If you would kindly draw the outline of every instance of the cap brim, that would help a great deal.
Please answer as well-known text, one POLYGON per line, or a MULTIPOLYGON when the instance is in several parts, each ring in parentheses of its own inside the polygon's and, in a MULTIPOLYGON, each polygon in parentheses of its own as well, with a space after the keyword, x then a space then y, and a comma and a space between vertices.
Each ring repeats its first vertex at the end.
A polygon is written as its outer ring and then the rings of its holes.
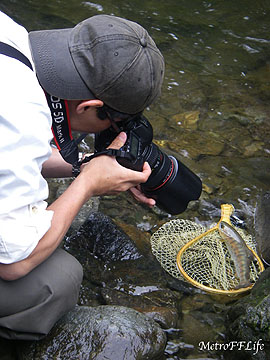
POLYGON ((54 30, 34 31, 29 33, 29 38, 34 62, 38 78, 42 87, 51 95, 64 99, 77 100, 92 99, 96 98, 83 81, 76 69, 69 51, 68 40, 72 29, 60 29, 58 30, 54 30))

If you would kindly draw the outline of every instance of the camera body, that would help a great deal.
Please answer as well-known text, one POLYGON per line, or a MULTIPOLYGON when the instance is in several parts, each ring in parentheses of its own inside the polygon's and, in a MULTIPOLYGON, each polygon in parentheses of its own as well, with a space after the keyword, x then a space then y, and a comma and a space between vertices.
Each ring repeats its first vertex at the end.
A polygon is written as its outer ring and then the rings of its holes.
MULTIPOLYGON (((124 157, 116 157, 117 161, 123 166, 130 169, 138 171, 142 171, 144 162, 148 162, 152 170, 152 172, 147 181, 141 187, 143 193, 147 196, 155 199, 158 206, 171 214, 179 214, 185 210, 189 201, 198 199, 201 193, 202 187, 201 180, 181 162, 172 156, 169 156, 161 151, 158 146, 153 143, 153 130, 151 125, 147 118, 140 114, 134 118, 116 123, 120 130, 126 132, 127 138, 126 142, 121 149, 125 155, 124 157)), ((107 148, 118 134, 112 127, 95 135, 95 151, 99 152, 107 148)))

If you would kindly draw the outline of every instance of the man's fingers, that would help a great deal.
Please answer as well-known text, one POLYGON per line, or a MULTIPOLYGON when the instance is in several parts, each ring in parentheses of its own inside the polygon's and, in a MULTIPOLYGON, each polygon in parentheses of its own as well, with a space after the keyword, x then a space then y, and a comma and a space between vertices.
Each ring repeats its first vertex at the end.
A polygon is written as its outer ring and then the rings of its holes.
POLYGON ((151 171, 152 171, 150 166, 148 162, 144 162, 144 163, 142 171, 147 177, 145 181, 147 181, 149 176, 151 175, 151 171))
POLYGON ((113 141, 110 145, 109 148, 115 149, 119 149, 125 144, 127 137, 126 133, 124 132, 119 133, 118 135, 113 141))
POLYGON ((156 203, 156 201, 154 199, 146 197, 142 192, 140 189, 139 185, 138 187, 136 187, 130 188, 130 191, 135 199, 140 202, 145 204, 146 205, 150 207, 153 207, 156 203))

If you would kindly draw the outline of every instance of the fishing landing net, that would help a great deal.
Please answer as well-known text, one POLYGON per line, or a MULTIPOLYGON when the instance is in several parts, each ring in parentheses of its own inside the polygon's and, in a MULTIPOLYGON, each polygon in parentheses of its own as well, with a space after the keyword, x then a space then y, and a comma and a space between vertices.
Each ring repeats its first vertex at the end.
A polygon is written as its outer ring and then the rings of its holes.
POLYGON ((239 284, 239 279, 237 276, 235 264, 231 257, 225 242, 222 240, 218 230, 218 226, 221 221, 225 221, 231 225, 230 220, 230 216, 234 209, 232 205, 226 204, 221 205, 221 218, 217 224, 208 230, 203 226, 191 221, 182 219, 177 219, 167 222, 162 226, 152 235, 150 240, 153 253, 162 266, 169 274, 178 279, 190 282, 191 284, 208 292, 220 294, 235 295, 250 290, 258 278, 260 272, 264 270, 264 267, 256 252, 256 245, 252 236, 246 233, 244 230, 234 227, 243 239, 248 247, 253 253, 256 259, 250 263, 250 279, 251 285, 247 287, 236 289, 239 284))

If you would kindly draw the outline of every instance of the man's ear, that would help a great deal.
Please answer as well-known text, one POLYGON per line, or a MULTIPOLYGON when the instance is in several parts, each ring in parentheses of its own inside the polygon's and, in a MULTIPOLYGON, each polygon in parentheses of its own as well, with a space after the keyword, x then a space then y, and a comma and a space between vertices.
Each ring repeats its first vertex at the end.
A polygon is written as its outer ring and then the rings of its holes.
POLYGON ((104 104, 101 100, 97 99, 94 99, 90 100, 84 100, 79 103, 76 107, 76 112, 79 114, 81 114, 89 109, 89 108, 94 107, 102 107, 104 104))

